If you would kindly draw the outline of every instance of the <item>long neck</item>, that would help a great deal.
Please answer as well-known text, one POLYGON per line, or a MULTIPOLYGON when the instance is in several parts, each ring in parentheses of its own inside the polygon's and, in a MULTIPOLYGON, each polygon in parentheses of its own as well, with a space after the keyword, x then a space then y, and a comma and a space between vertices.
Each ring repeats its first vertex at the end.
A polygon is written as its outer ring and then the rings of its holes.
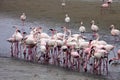
POLYGON ((98 34, 96 40, 97 41, 98 41, 100 37, 99 36, 98 34))

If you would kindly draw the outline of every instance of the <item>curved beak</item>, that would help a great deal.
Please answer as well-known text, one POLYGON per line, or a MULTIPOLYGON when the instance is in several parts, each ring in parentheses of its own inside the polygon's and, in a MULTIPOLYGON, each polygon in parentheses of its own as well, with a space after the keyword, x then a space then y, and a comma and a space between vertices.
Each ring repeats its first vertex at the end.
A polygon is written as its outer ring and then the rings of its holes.
POLYGON ((109 64, 114 60, 110 59, 109 62, 109 64))

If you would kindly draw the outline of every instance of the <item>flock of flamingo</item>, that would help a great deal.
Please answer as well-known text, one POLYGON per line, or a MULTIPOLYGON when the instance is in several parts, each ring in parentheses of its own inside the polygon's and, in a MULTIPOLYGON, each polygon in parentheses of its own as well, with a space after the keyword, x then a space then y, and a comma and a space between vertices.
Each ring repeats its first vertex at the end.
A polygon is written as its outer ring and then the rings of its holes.
MULTIPOLYGON (((30 30, 29 34, 23 31, 19 30, 17 26, 14 26, 15 30, 14 34, 8 39, 6 40, 11 43, 11 55, 12 57, 21 58, 30 61, 36 61, 40 63, 43 63, 56 65, 72 69, 74 70, 83 71, 87 72, 88 71, 92 73, 100 74, 104 73, 108 73, 108 66, 112 61, 116 60, 120 60, 120 49, 118 49, 117 53, 117 57, 115 53, 114 55, 115 55, 114 57, 109 59, 109 56, 111 52, 116 46, 108 43, 100 38, 100 34, 98 34, 99 28, 96 24, 95 26, 95 22, 93 19, 91 22, 91 29, 93 33, 93 38, 92 40, 85 36, 84 34, 86 31, 85 27, 83 26, 83 22, 81 22, 81 25, 79 29, 80 33, 76 34, 78 33, 73 34, 72 35, 71 30, 66 27, 62 27, 60 28, 64 31, 63 32, 59 32, 55 29, 48 29, 51 31, 51 35, 48 34, 43 31, 42 27, 34 27, 30 28, 30 30)), ((117 29, 115 29, 115 27, 113 24, 110 26, 111 30, 111 35, 117 37, 120 35, 120 31, 117 29)), ((24 22, 26 18, 25 14, 24 12, 20 18, 23 23, 23 27, 24 26, 24 22)), ((70 17, 69 19, 68 14, 66 14, 67 20, 65 17, 65 21, 69 22, 70 21, 70 17)), ((64 5, 66 4, 61 4, 64 5)))

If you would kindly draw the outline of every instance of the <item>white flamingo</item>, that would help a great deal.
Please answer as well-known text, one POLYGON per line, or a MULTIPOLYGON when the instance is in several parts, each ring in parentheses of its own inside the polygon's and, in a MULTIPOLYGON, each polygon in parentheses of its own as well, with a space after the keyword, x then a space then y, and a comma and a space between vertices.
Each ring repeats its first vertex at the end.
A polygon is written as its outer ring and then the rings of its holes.
MULTIPOLYGON (((25 49, 28 49, 27 61, 28 60, 32 60, 34 55, 35 55, 37 54, 33 54, 37 52, 32 52, 37 50, 34 50, 34 48, 37 44, 37 40, 36 33, 30 33, 30 34, 25 36, 24 42, 26 46, 25 49)), ((24 58, 26 56, 25 54, 24 58)), ((26 51, 27 50, 25 50, 25 51, 26 51)))
POLYGON ((15 27, 16 29, 15 33, 12 35, 12 37, 7 40, 8 42, 12 43, 11 46, 11 55, 13 58, 14 54, 17 58, 18 57, 19 51, 19 43, 23 38, 22 34, 21 33, 19 29, 18 31, 18 29, 15 25, 14 29, 15 27), (14 49, 14 50, 13 51, 13 49, 14 49))
POLYGON ((98 32, 99 28, 96 24, 95 26, 95 21, 93 20, 92 19, 91 24, 92 22, 91 29, 93 32, 98 32))
POLYGON ((99 28, 96 24, 95 26, 95 21, 93 19, 91 22, 92 26, 91 24, 91 29, 93 32, 92 37, 95 38, 96 38, 97 33, 99 30, 99 28))
POLYGON ((25 13, 21 13, 23 14, 20 16, 21 21, 22 21, 24 27, 24 21, 26 20, 26 16, 25 13))
POLYGON ((66 5, 65 0, 62 0, 62 4, 61 2, 62 7, 65 7, 66 5))
POLYGON ((70 18, 67 13, 65 16, 65 21, 68 25, 69 27, 69 24, 68 23, 70 22, 70 18))
POLYGON ((119 37, 120 33, 120 30, 114 28, 116 27, 113 25, 110 26, 111 30, 111 35, 115 37, 115 41, 117 41, 116 37, 119 37))
POLYGON ((27 46, 32 45, 36 45, 37 43, 36 44, 36 39, 34 34, 30 34, 25 37, 25 41, 26 45, 29 45, 27 46))
POLYGON ((83 22, 81 20, 81 26, 79 27, 79 31, 82 33, 86 32, 86 28, 83 26, 83 22))

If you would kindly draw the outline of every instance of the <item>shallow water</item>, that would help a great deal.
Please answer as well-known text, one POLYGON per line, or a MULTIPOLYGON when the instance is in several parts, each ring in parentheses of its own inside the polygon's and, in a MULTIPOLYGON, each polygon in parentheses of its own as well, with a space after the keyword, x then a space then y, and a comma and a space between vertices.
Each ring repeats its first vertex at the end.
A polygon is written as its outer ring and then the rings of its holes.
MULTIPOLYGON (((77 72, 70 70, 61 68, 57 66, 45 65, 31 63, 21 60, 19 60, 8 58, 3 58, 7 56, 8 57, 10 56, 10 45, 7 41, 6 43, 6 39, 10 37, 14 31, 15 30, 11 27, 14 25, 20 26, 18 27, 21 28, 21 21, 18 19, 10 18, 7 16, 8 17, 3 17, 3 14, 0 18, 0 26, 1 26, 0 30, 1 34, 0 35, 2 38, 0 38, 1 43, 0 44, 3 46, 0 46, 0 53, 1 58, 0 59, 0 79, 5 80, 29 80, 27 79, 32 80, 50 80, 94 80, 116 80, 120 79, 119 74, 120 76, 120 65, 115 65, 109 66, 109 74, 108 76, 104 76, 96 75, 82 72, 77 72), (7 75, 9 76, 6 76, 7 75)), ((38 22, 36 21, 32 23, 28 22, 26 22, 26 31, 29 31, 29 27, 36 25, 36 26, 40 25, 44 26, 43 29, 46 32, 51 33, 48 30, 47 26, 49 25, 53 25, 52 21, 50 24, 46 24, 46 22, 38 22)), ((119 44, 115 45, 118 47, 113 51, 117 51, 118 48, 120 48, 119 44)), ((103 36, 107 39, 110 39, 111 36, 103 36)), ((56 29, 60 30, 60 29, 56 27, 56 29)), ((110 57, 113 57, 113 55, 110 55, 110 57)), ((113 52, 110 53, 113 54, 113 52)), ((113 42, 108 42, 111 43, 113 42)), ((52 26, 51 27, 52 29, 52 26)), ((73 30, 74 32, 74 29, 73 30)))
POLYGON ((97 75, 81 72, 81 73, 73 71, 63 68, 61 68, 57 66, 47 65, 37 64, 19 60, 8 58, 0 58, 0 79, 3 80, 119 80, 120 78, 119 76, 120 72, 116 72, 112 71, 112 73, 110 72, 111 73, 107 76, 97 75))
MULTIPOLYGON (((17 25, 20 29, 23 27, 21 22, 19 19, 20 14, 25 11, 27 15, 27 19, 25 23, 25 27, 24 27, 27 32, 29 32, 30 29, 28 28, 35 26, 41 26, 45 32, 50 33, 48 30, 50 28, 54 28, 58 30, 59 31, 61 31, 61 26, 65 25, 64 21, 64 14, 59 6, 55 4, 55 12, 54 9, 51 13, 50 9, 52 9, 45 6, 45 7, 40 3, 38 4, 34 2, 32 0, 28 3, 25 2, 22 8, 24 7, 24 9, 21 9, 21 2, 17 3, 18 0, 12 0, 7 2, 7 0, 0 0, 0 25, 0 46, 0 57, 1 55, 0 62, 0 79, 3 80, 49 80, 47 79, 52 80, 119 80, 120 78, 120 65, 110 65, 109 68, 109 75, 107 76, 98 76, 93 74, 85 73, 81 72, 83 73, 75 72, 67 69, 59 68, 61 67, 56 67, 49 65, 35 64, 19 60, 17 60, 9 58, 2 58, 3 56, 6 57, 6 56, 9 57, 10 55, 10 44, 5 40, 7 39, 13 34, 14 30, 12 27, 12 26, 17 25), (32 2, 34 7, 30 7, 29 3, 30 5, 32 2), (37 6, 40 6, 40 4, 42 8, 37 8, 37 6), (57 13, 56 11, 57 9, 60 9, 57 13), (15 4, 16 2, 16 5, 12 5, 13 3, 15 4), (27 8, 29 7, 32 9, 27 8), (32 11, 33 9, 33 13, 32 11)), ((68 9, 68 13, 69 11, 72 18, 72 22, 74 23, 70 23, 70 27, 68 28, 72 29, 72 32, 75 33, 80 33, 77 31, 79 26, 79 21, 84 20, 83 21, 85 22, 86 21, 87 23, 85 25, 88 31, 86 32, 90 32, 90 27, 89 29, 90 24, 88 22, 90 22, 91 19, 94 18, 96 19, 98 25, 100 26, 102 35, 105 34, 103 38, 105 40, 109 43, 113 44, 112 39, 113 41, 112 35, 111 37, 107 28, 110 24, 112 22, 117 25, 120 25, 119 21, 120 21, 119 15, 120 11, 119 5, 117 4, 115 2, 114 6, 116 4, 117 10, 115 9, 112 10, 115 12, 108 14, 108 13, 104 15, 108 19, 103 18, 103 16, 101 16, 96 12, 97 15, 92 15, 86 15, 87 11, 86 11, 82 13, 80 12, 75 14, 68 9), (82 15, 84 17, 81 17, 81 16, 77 17, 78 15, 82 15), (78 18, 80 17, 80 20, 78 18), (87 17, 90 16, 92 17, 87 17), (112 15, 113 17, 110 16, 112 15), (117 18, 115 17, 118 16, 117 18), (103 27, 106 26, 105 28, 103 27)), ((71 10, 76 11, 74 8, 77 7, 84 11, 84 10, 80 8, 81 6, 82 8, 85 3, 83 1, 80 7, 79 7, 77 3, 73 3, 71 7, 70 5, 71 10), (77 6, 74 5, 76 4, 77 6)), ((118 46, 114 49, 115 53, 120 47, 120 43, 118 43, 114 45, 118 46)), ((53 3, 51 1, 52 0, 47 0, 48 2, 49 3, 44 3, 45 5, 49 5, 53 7, 49 2, 53 3)), ((87 3, 87 7, 91 5, 95 5, 96 7, 95 3, 87 3)), ((112 57, 113 56, 113 52, 112 51, 110 57, 112 57)), ((45 0, 41 0, 39 1, 45 2, 45 0)), ((53 4, 57 3, 57 0, 56 0, 53 4)), ((91 33, 87 34, 87 36, 91 35, 91 33)), ((69 0, 67 1, 71 1, 73 0, 69 0)), ((72 2, 68 3, 71 4, 71 3, 72 2)), ((94 9, 93 13, 95 11, 94 9)), ((120 27, 116 26, 119 28, 120 28, 120 27)), ((38 1, 40 0, 36 0, 38 1)), ((87 0, 83 0, 85 1, 87 0)), ((94 0, 90 0, 92 1, 94 0)))

